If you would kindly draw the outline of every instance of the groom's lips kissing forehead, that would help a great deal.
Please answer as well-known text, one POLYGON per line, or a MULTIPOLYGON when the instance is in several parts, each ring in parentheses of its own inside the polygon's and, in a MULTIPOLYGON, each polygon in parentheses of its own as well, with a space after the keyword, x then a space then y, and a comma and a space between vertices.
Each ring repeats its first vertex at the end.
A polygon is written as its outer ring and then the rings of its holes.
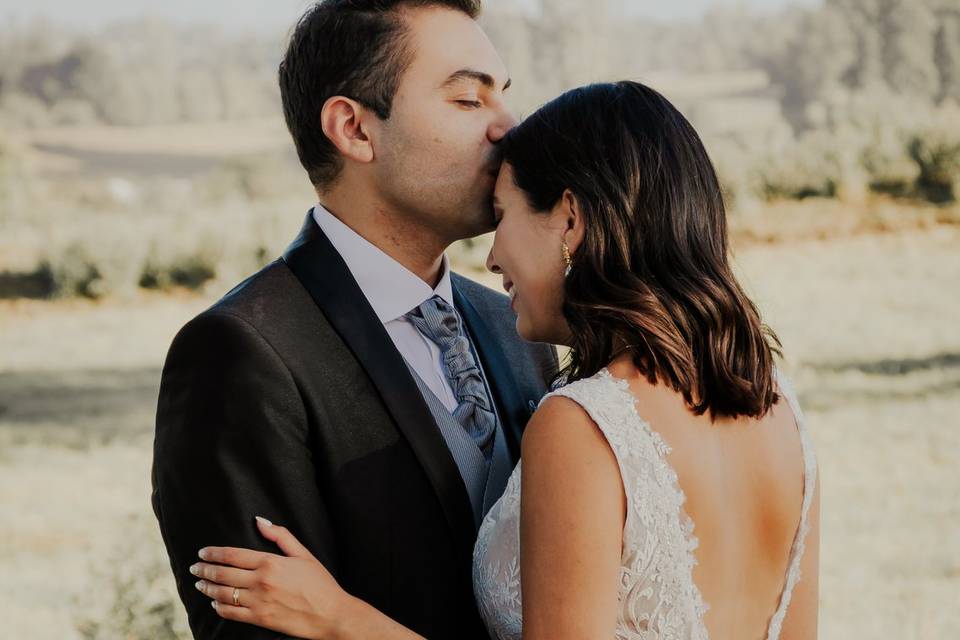
POLYGON ((502 164, 503 156, 499 148, 495 146, 487 165, 487 171, 494 176, 498 175, 502 164))

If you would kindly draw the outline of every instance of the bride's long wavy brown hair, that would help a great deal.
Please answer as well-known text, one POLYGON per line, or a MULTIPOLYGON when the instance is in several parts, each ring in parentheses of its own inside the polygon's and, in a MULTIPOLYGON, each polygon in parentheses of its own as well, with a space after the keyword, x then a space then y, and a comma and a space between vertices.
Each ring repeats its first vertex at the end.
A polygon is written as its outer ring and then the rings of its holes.
POLYGON ((560 374, 570 381, 593 375, 610 362, 619 345, 630 345, 634 363, 651 383, 664 382, 680 394, 696 416, 709 412, 711 418, 764 415, 778 399, 773 380, 774 354, 781 355, 781 344, 738 283, 729 264, 726 213, 717 175, 697 132, 664 96, 638 82, 594 84, 570 91, 540 108, 510 132, 500 144, 504 160, 512 165, 514 180, 536 212, 549 212, 568 188, 573 193, 584 217, 585 237, 573 256, 572 270, 566 280, 563 312, 572 332, 570 363, 560 374))

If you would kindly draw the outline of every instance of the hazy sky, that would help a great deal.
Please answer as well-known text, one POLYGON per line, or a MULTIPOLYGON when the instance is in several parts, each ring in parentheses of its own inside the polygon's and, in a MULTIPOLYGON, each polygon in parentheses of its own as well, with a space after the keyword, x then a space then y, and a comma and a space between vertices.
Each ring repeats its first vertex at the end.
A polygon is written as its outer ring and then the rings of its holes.
MULTIPOLYGON (((94 28, 117 19, 152 15, 192 23, 199 22, 216 23, 229 30, 245 29, 270 30, 289 27, 312 1, 308 0, 87 0, 80 2, 66 2, 62 0, 0 0, 0 24, 15 19, 47 18, 63 24, 87 28, 94 28)), ((732 4, 736 0, 619 0, 631 13, 665 19, 695 17, 710 7, 722 4, 732 4)), ((738 3, 764 10, 776 9, 788 4, 817 4, 819 0, 743 0, 738 3)), ((509 3, 528 5, 533 0, 484 0, 487 6, 509 3)))

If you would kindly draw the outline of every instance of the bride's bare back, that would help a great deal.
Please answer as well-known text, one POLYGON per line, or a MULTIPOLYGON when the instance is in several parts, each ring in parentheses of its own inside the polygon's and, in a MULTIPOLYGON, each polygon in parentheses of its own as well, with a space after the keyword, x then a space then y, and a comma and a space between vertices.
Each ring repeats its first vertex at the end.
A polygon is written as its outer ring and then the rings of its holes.
MULTIPOLYGON (((710 420, 709 415, 695 416, 685 405, 681 395, 663 385, 651 385, 627 358, 620 358, 608 367, 612 375, 628 381, 639 413, 672 449, 667 459, 677 473, 679 486, 686 496, 685 511, 695 525, 694 533, 699 541, 693 578, 709 608, 704 619, 711 640, 741 640, 745 638, 764 638, 785 586, 789 557, 799 523, 804 490, 804 460, 799 432, 792 409, 783 395, 769 413, 760 419, 747 418, 710 420)), ((780 637, 784 640, 816 638, 818 583, 819 499, 817 489, 810 508, 804 554, 800 566, 802 578, 794 588, 780 637)))

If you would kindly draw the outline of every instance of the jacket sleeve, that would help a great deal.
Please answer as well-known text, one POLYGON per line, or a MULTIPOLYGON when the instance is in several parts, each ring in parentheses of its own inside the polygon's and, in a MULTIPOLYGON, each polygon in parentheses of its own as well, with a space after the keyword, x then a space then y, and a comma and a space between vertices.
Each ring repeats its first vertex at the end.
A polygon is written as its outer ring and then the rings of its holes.
POLYGON ((161 530, 180 597, 185 606, 194 637, 201 640, 287 638, 273 631, 220 618, 209 604, 210 600, 194 588, 196 578, 189 573, 188 567, 198 560, 197 551, 204 546, 234 546, 281 553, 258 533, 253 516, 260 515, 285 526, 337 577, 334 539, 311 449, 311 431, 301 396, 291 374, 274 349, 251 324, 232 314, 207 312, 187 324, 176 337, 168 353, 161 380, 155 433, 151 502, 161 530))

